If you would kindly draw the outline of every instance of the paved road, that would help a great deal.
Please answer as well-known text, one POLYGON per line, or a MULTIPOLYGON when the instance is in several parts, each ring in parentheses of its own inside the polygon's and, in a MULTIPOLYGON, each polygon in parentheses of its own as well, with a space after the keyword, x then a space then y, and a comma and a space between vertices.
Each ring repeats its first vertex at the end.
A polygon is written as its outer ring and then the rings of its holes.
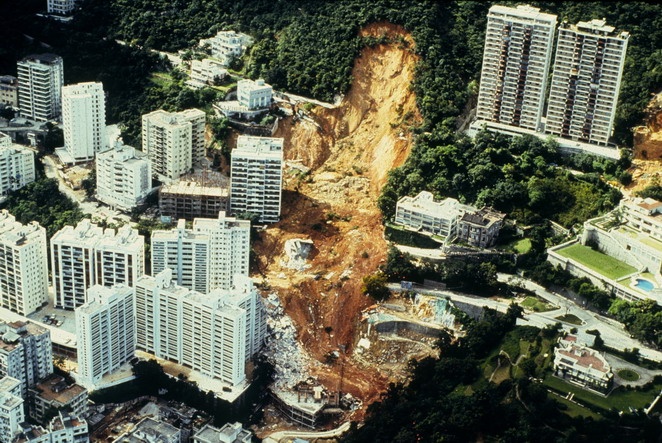
POLYGON ((418 248, 404 245, 394 244, 395 247, 403 253, 407 253, 413 256, 420 257, 435 259, 442 259, 446 257, 446 256, 441 247, 437 249, 418 248))
POLYGON ((270 435, 263 440, 264 443, 278 443, 285 439, 295 439, 293 438, 309 439, 332 438, 337 437, 348 431, 350 427, 350 422, 346 422, 337 428, 327 431, 316 432, 312 431, 279 431, 270 435))
MULTIPOLYGON (((547 291, 542 287, 530 281, 518 278, 518 284, 534 292, 558 308, 552 311, 541 313, 525 313, 522 319, 518 319, 518 324, 542 327, 559 322, 556 317, 567 314, 573 314, 583 321, 581 326, 565 323, 564 326, 568 329, 575 327, 580 331, 593 330, 598 330, 607 346, 620 350, 638 348, 640 355, 651 360, 662 362, 662 352, 650 348, 630 337, 629 333, 625 331, 623 325, 613 320, 586 310, 558 294, 547 291)), ((487 306, 500 312, 506 312, 511 302, 506 300, 500 300, 469 295, 446 290, 440 290, 417 288, 412 288, 415 292, 449 298, 453 300, 481 307, 487 306)), ((516 276, 505 274, 499 274, 499 280, 504 281, 516 276)), ((389 284, 389 289, 396 291, 402 291, 399 284, 389 284)))

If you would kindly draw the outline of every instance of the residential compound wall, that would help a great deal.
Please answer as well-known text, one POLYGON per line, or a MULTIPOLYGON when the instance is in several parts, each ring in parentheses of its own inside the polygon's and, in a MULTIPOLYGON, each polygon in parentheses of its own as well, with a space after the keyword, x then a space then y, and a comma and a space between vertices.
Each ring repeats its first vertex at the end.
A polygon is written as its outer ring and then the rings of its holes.
POLYGON ((136 325, 138 341, 138 348, 164 359, 168 359, 187 366, 208 376, 216 378, 233 386, 239 385, 245 381, 245 362, 257 352, 262 345, 266 331, 266 320, 261 298, 249 278, 238 276, 232 290, 217 289, 206 295, 185 288, 174 283, 172 271, 167 269, 153 276, 143 276, 138 282, 136 288, 136 325))
POLYGON ((89 288, 89 300, 75 311, 78 351, 78 369, 79 383, 86 387, 93 387, 100 382, 103 376, 116 370, 122 365, 133 358, 136 350, 136 334, 134 314, 134 289, 120 283, 110 288, 96 285, 89 288))
POLYGON ((29 55, 17 63, 19 86, 19 103, 20 113, 22 117, 38 121, 60 120, 62 112, 62 99, 61 92, 63 84, 63 59, 55 54, 41 54, 39 55, 29 55))
POLYGON ((21 381, 21 396, 25 398, 29 389, 33 387, 40 381, 53 373, 53 359, 51 338, 48 330, 31 322, 14 322, 10 323, 0 323, 0 376, 6 375, 21 381))
POLYGON ((163 182, 171 182, 190 171, 194 163, 202 162, 205 156, 204 143, 205 113, 197 109, 191 109, 176 113, 172 113, 160 110, 142 116, 142 149, 149 157, 152 167, 152 173, 154 177, 163 182))
POLYGON ((478 247, 488 247, 493 245, 497 238, 504 219, 506 215, 487 208, 478 209, 468 205, 461 204, 457 200, 450 198, 445 199, 440 202, 435 202, 432 193, 423 191, 414 197, 405 196, 398 201, 396 206, 395 223, 408 229, 445 238, 443 242, 450 242, 456 239, 460 239, 478 247))
POLYGON ((151 236, 151 263, 152 275, 167 269, 173 269, 173 278, 177 284, 205 294, 217 288, 227 289, 231 287, 234 274, 248 276, 250 241, 250 222, 226 216, 222 211, 216 219, 195 218, 191 229, 186 229, 185 220, 179 220, 177 228, 167 231, 155 230, 151 236))
POLYGON ((494 5, 489 10, 477 111, 473 129, 485 128, 511 135, 531 134, 543 138, 545 133, 555 136, 561 148, 571 152, 587 152, 617 159, 619 154, 610 143, 629 33, 616 31, 603 20, 593 20, 572 25, 565 21, 560 24, 554 61, 554 66, 547 104, 544 99, 557 17, 526 5, 511 7, 494 5), (547 105, 546 119, 542 117, 547 105))
POLYGON ((36 222, 24 225, 16 221, 13 215, 5 210, 0 210, 0 306, 22 315, 28 315, 38 309, 48 301, 48 275, 46 230, 36 222))
POLYGON ((146 155, 132 147, 116 142, 114 146, 107 150, 98 153, 96 157, 96 169, 97 199, 113 207, 128 211, 142 203, 151 190, 151 163, 146 155))
POLYGON ((514 8, 495 5, 490 8, 487 19, 487 25, 476 118, 485 122, 489 126, 493 122, 536 131, 540 129, 542 115, 557 16, 543 13, 537 8, 521 5, 514 8))
POLYGON ((66 309, 74 309, 87 302, 87 289, 94 285, 110 286, 123 283, 133 286, 139 276, 144 273, 144 237, 126 224, 115 233, 114 229, 103 229, 84 219, 76 227, 66 226, 51 238, 51 265, 56 307, 66 309))
POLYGON ((102 84, 95 82, 87 82, 62 87, 62 115, 64 139, 64 147, 65 155, 58 153, 62 161, 66 163, 73 163, 81 161, 88 161, 94 159, 96 153, 106 149, 108 145, 108 139, 106 132, 105 98, 102 84))
POLYGON ((230 203, 232 214, 247 213, 259 215, 259 221, 265 223, 274 223, 280 219, 282 179, 283 149, 283 138, 256 137, 240 135, 237 140, 237 147, 232 151, 231 160, 231 180, 230 203))
POLYGON ((16 144, 10 146, 0 146, 0 195, 5 195, 11 191, 17 190, 30 183, 34 182, 36 178, 34 158, 34 151, 16 144))
POLYGON ((560 26, 550 91, 545 129, 547 133, 577 141, 606 146, 612 133, 614 119, 629 36, 628 32, 616 32, 614 27, 606 25, 605 20, 593 20, 572 25, 564 21, 560 26))

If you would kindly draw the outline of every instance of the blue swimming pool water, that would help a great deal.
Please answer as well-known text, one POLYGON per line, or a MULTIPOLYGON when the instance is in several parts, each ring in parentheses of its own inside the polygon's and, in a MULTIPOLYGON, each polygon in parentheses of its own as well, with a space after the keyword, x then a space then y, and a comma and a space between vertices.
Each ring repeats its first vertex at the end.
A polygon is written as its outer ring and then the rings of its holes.
POLYGON ((645 279, 638 278, 637 277, 635 286, 647 292, 650 292, 654 287, 653 283, 645 279))

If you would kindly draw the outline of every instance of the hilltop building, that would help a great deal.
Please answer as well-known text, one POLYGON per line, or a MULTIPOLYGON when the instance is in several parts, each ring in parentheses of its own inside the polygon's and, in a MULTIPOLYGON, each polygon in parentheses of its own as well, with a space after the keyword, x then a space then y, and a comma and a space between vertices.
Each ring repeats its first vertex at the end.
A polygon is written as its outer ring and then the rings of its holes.
POLYGON ((547 112, 546 132, 553 135, 581 142, 606 146, 612 133, 615 114, 629 37, 628 32, 616 32, 614 27, 606 25, 605 20, 593 20, 572 25, 564 21, 560 25, 547 112))
POLYGON ((17 63, 19 87, 19 106, 21 116, 28 119, 44 122, 54 120, 60 120, 62 112, 63 60, 59 56, 52 54, 29 55, 17 63))
POLYGON ((613 375, 610 365, 599 352, 577 343, 577 337, 573 335, 567 335, 559 340, 559 347, 554 349, 554 367, 555 373, 569 379, 572 382, 581 386, 601 392, 607 392, 611 386, 613 381, 613 375))
POLYGON ((55 234, 51 239, 51 265, 56 307, 73 310, 87 301, 87 288, 96 284, 108 287, 123 283, 133 286, 139 276, 144 273, 144 237, 128 225, 123 226, 115 233, 114 229, 103 229, 91 223, 88 218, 78 223, 76 227, 66 226, 55 234))
POLYGON ((136 334, 134 314, 134 289, 121 283, 110 288, 98 285, 90 287, 88 291, 88 301, 75 310, 77 336, 78 340, 78 371, 79 381, 83 386, 92 387, 99 383, 104 375, 111 373, 133 358, 136 350, 136 334))
POLYGON ((227 289, 231 287, 233 276, 237 274, 248 276, 250 241, 250 222, 225 216, 225 212, 220 212, 217 219, 208 219, 198 218, 194 219, 192 229, 186 229, 185 220, 179 220, 177 228, 166 231, 157 230, 153 232, 151 238, 151 273, 156 274, 166 269, 172 269, 175 282, 185 287, 205 294, 216 288, 227 289))
POLYGON ((406 196, 401 198, 396 204, 395 224, 403 226, 408 229, 426 234, 440 237, 446 243, 458 239, 466 242, 474 246, 483 248, 492 246, 498 237, 505 215, 489 208, 478 209, 461 203, 451 197, 436 203, 432 194, 427 191, 423 191, 414 197, 406 196))
MULTIPOLYGON (((34 158, 34 151, 20 145, 9 143, 7 147, 0 145, 0 196, 8 194, 11 191, 17 190, 30 183, 34 182, 36 178, 34 158)), ((11 138, 7 137, 11 141, 11 138)))
POLYGON ((283 138, 277 138, 243 136, 238 136, 236 148, 232 151, 231 160, 231 180, 230 203, 231 211, 234 215, 248 213, 259 215, 259 221, 265 223, 274 223, 280 219, 282 179, 283 149, 283 138))
POLYGON ((219 31, 216 35, 210 38, 200 40, 200 46, 209 45, 211 56, 221 61, 223 66, 228 66, 234 58, 241 57, 248 47, 253 43, 253 39, 249 36, 245 34, 232 31, 219 31))
POLYGON ((151 190, 151 163, 146 155, 132 147, 124 145, 118 141, 113 147, 97 154, 96 159, 97 198, 112 207, 127 211, 131 210, 142 203, 151 190))
POLYGON ((108 148, 108 139, 106 132, 105 98, 102 83, 89 82, 65 86, 62 89, 62 115, 64 139, 64 149, 56 149, 56 153, 63 163, 74 163, 88 161, 94 159, 96 153, 108 148))
POLYGON ((245 107, 249 110, 261 109, 270 107, 273 95, 273 88, 260 79, 254 81, 249 79, 242 79, 237 84, 237 98, 239 105, 245 107))
POLYGON ((26 398, 29 388, 34 387, 38 381, 47 377, 53 373, 52 343, 49 330, 30 322, 14 322, 12 323, 0 323, 0 376, 4 375, 15 378, 21 382, 21 397, 26 398))
POLYGON ((65 15, 69 15, 74 11, 76 4, 76 0, 47 0, 47 12, 50 14, 65 15))
POLYGON ((536 131, 540 130, 555 27, 557 19, 555 15, 542 13, 539 9, 526 5, 511 7, 493 5, 488 12, 487 26, 476 117, 477 121, 489 128, 501 129, 504 127, 515 132, 520 128, 536 131))
POLYGON ((211 85, 215 85, 224 80, 228 76, 228 72, 223 63, 219 61, 207 58, 200 60, 191 60, 191 68, 190 79, 187 83, 190 87, 199 88, 211 85))
POLYGON ((48 301, 48 275, 46 230, 36 222, 24 225, 16 221, 14 216, 5 210, 0 210, 0 306, 22 315, 29 315, 48 301))
POLYGON ((177 362, 232 386, 236 386, 245 382, 245 363, 262 345, 266 330, 266 320, 261 298, 248 277, 238 278, 236 287, 230 290, 216 290, 204 295, 175 284, 171 270, 167 269, 153 276, 143 276, 138 282, 136 288, 136 317, 138 348, 162 358, 177 362))

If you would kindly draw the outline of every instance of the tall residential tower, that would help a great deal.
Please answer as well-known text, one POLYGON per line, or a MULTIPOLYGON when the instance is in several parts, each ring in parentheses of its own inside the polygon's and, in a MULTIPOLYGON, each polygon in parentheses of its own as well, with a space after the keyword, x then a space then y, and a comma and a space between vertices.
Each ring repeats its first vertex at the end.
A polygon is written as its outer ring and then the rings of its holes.
POLYGON ((22 117, 38 121, 60 120, 62 111, 62 104, 61 91, 63 83, 63 62, 62 58, 54 54, 29 55, 17 63, 19 87, 19 101, 20 113, 22 117))
POLYGON ((510 129, 515 132, 520 128, 533 131, 539 131, 542 117, 556 21, 556 16, 540 12, 540 10, 527 5, 520 5, 515 8, 495 5, 489 9, 476 117, 479 124, 504 130, 510 129))
POLYGON ((605 146, 611 136, 629 36, 628 32, 616 32, 614 27, 606 25, 605 20, 592 20, 571 25, 564 21, 560 26, 548 104, 546 128, 547 133, 576 141, 605 146))

